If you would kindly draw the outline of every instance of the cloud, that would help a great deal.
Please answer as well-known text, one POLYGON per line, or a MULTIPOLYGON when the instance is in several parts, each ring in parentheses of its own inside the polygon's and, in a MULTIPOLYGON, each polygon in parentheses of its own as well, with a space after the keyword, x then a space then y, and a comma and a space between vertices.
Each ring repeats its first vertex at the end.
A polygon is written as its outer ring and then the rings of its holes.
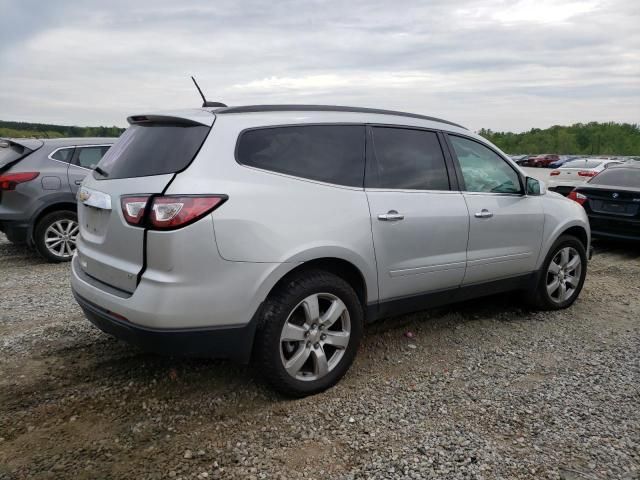
POLYGON ((62 0, 55 2, 0 0, 0 119, 93 125, 122 124, 131 113, 198 105, 199 98, 188 77, 194 73, 210 99, 236 105, 251 103, 333 103, 405 110, 445 117, 475 129, 516 130, 580 121, 607 120, 637 122, 640 109, 640 3, 634 0, 556 2, 551 0, 415 1, 250 1, 98 1, 62 0))

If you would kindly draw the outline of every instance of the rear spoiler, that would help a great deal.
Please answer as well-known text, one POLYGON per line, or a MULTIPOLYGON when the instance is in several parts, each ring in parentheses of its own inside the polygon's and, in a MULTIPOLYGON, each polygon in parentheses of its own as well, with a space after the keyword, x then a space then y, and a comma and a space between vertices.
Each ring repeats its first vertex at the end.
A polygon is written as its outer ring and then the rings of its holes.
POLYGON ((17 158, 10 158, 4 161, 0 159, 0 173, 7 170, 14 165, 27 156, 40 148, 44 145, 43 141, 36 139, 30 139, 0 138, 0 148, 6 148, 17 147, 22 149, 17 158))

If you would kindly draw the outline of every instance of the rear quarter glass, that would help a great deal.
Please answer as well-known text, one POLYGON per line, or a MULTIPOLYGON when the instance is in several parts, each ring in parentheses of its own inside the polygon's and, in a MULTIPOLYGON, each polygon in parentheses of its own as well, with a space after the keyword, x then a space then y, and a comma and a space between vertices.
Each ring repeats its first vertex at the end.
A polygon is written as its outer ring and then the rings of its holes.
POLYGON ((210 126, 160 123, 144 123, 130 126, 117 141, 107 152, 97 166, 106 173, 107 177, 94 172, 94 177, 98 180, 140 177, 166 174, 179 172, 187 167, 200 149, 210 130, 210 126))

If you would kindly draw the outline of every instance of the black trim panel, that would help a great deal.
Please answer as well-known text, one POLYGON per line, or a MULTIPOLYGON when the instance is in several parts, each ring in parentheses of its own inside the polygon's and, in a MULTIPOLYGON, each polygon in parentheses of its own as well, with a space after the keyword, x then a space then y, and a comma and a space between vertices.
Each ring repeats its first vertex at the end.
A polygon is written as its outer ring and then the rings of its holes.
POLYGON ((85 299, 73 291, 74 297, 83 310, 88 320, 102 331, 143 349, 159 353, 191 356, 229 359, 243 363, 250 361, 258 315, 261 310, 262 304, 249 323, 241 326, 227 326, 212 328, 157 329, 136 325, 85 299))
POLYGON ((291 105, 285 104, 283 105, 254 105, 231 107, 222 108, 214 110, 215 114, 247 113, 268 112, 320 111, 343 112, 389 115, 406 117, 432 121, 446 124, 458 127, 467 130, 467 128, 452 122, 434 117, 404 112, 380 109, 324 105, 291 105))
POLYGON ((391 299, 367 305, 367 322, 373 321, 397 315, 405 314, 481 297, 510 291, 534 288, 538 278, 538 272, 532 272, 527 274, 496 280, 491 282, 474 284, 422 294, 391 299))

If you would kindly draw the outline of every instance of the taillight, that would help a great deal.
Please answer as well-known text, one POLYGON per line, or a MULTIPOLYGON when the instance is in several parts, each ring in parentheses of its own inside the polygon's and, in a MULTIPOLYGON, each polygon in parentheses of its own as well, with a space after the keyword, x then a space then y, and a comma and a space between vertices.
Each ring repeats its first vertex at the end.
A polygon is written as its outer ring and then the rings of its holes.
POLYGON ((169 230, 183 227, 196 221, 214 210, 227 200, 227 195, 161 196, 153 197, 146 195, 137 195, 122 197, 121 204, 124 217, 129 224, 139 226, 145 226, 151 229, 160 230, 169 230), (146 206, 152 197, 150 208, 146 206))
POLYGON ((593 171, 579 171, 578 174, 579 176, 586 177, 593 177, 597 175, 597 172, 593 171))
POLYGON ((123 214, 127 222, 132 225, 141 225, 144 215, 147 203, 151 195, 141 196, 126 196, 121 198, 121 205, 123 214))
POLYGON ((556 170, 554 170, 550 172, 550 176, 556 176, 560 175, 560 171, 556 170))
POLYGON ((578 192, 574 189, 569 194, 567 198, 573 200, 581 205, 582 205, 587 201, 588 197, 578 192))
POLYGON ((21 173, 16 173, 10 174, 0 175, 0 191, 4 190, 6 191, 10 190, 14 190, 18 184, 27 182, 32 180, 39 176, 39 172, 25 172, 21 173))

